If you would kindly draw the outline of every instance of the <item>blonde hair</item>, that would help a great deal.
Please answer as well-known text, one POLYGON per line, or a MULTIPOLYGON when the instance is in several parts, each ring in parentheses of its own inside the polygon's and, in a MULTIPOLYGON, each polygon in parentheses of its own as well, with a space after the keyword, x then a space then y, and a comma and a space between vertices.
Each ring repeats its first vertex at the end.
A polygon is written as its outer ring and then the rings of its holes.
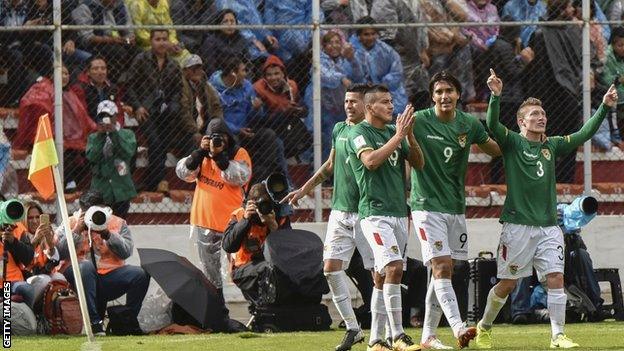
POLYGON ((522 103, 519 107, 517 111, 517 120, 523 119, 526 112, 527 107, 532 106, 542 106, 542 102, 538 99, 533 97, 530 97, 525 100, 522 103))

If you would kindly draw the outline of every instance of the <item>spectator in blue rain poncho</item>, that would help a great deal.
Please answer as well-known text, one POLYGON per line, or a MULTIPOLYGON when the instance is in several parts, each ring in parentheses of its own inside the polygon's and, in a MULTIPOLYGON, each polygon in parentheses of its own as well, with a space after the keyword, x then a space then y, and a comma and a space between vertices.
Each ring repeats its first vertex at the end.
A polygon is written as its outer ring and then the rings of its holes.
MULTIPOLYGON (((264 0, 264 23, 268 25, 272 24, 293 25, 312 24, 312 2, 308 0, 291 0, 287 1, 281 0, 264 0)), ((279 48, 276 53, 285 63, 302 54, 306 53, 310 46, 312 35, 312 31, 305 29, 288 29, 274 31, 279 42, 279 48)))
MULTIPOLYGON (((330 31, 323 36, 321 40, 322 50, 320 55, 321 67, 321 107, 322 129, 323 160, 328 156, 331 146, 331 134, 335 123, 342 121, 346 118, 344 110, 344 98, 346 89, 354 82, 364 81, 364 75, 362 64, 355 56, 353 47, 349 43, 345 43, 339 32, 335 31, 330 31)), ((312 84, 309 84, 305 93, 305 101, 308 107, 309 116, 306 120, 307 129, 312 131, 312 124, 313 120, 312 111, 312 92, 313 94, 312 84)))
MULTIPOLYGON (((404 77, 403 68, 399 54, 389 45, 378 39, 378 29, 372 28, 359 28, 355 35, 351 35, 350 42, 354 46, 356 60, 362 63, 364 70, 364 80, 359 82, 386 85, 390 91, 393 99, 394 109, 395 114, 403 111, 407 103, 406 91, 404 85, 404 77)), ((372 17, 364 17, 357 22, 359 24, 375 24, 376 22, 372 17)))
MULTIPOLYGON (((236 13, 236 18, 239 24, 260 25, 264 24, 262 16, 258 9, 259 0, 216 0, 216 6, 218 10, 230 9, 236 13)), ((273 35, 270 30, 258 28, 259 29, 245 29, 240 31, 243 36, 254 44, 254 48, 250 53, 253 59, 262 56, 266 56, 267 52, 277 48, 279 45, 278 41, 273 35)))
MULTIPOLYGON (((546 5, 540 0, 509 0, 504 6, 502 10, 501 17, 506 16, 510 17, 514 21, 537 21, 546 14, 546 5)), ((522 27, 520 36, 522 40, 523 47, 527 47, 531 36, 536 29, 536 25, 526 25, 522 27)))

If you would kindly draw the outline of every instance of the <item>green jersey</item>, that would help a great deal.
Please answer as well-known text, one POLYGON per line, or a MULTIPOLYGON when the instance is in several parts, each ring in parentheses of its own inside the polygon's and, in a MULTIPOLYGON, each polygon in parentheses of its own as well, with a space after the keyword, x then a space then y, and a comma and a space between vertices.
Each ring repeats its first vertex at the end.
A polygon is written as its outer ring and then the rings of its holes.
POLYGON ((364 120, 349 131, 349 162, 354 172, 360 195, 358 209, 358 213, 361 218, 372 216, 406 217, 408 212, 405 194, 405 161, 409 151, 409 146, 405 138, 401 144, 384 163, 374 170, 368 170, 359 159, 361 153, 367 150, 375 150, 386 144, 395 135, 395 125, 388 125, 381 129, 376 128, 364 120))
POLYGON ((343 122, 335 123, 332 134, 332 147, 335 151, 334 155, 333 168, 334 178, 332 200, 332 209, 348 212, 358 212, 359 193, 353 170, 349 164, 348 149, 349 151, 349 142, 348 135, 353 126, 343 122))
POLYGON ((577 132, 571 135, 550 137, 538 142, 530 141, 520 134, 509 130, 499 122, 499 97, 492 96, 488 110, 487 123, 502 151, 506 177, 507 193, 500 221, 540 227, 553 226, 557 224, 556 206, 557 200, 556 196, 555 159, 559 156, 575 151, 578 147, 591 138, 598 129, 608 110, 605 105, 601 105, 595 115, 577 132))
POLYGON ((434 107, 415 112, 414 134, 422 151, 425 161, 423 170, 412 169, 411 181, 412 186, 410 200, 411 209, 431 211, 453 214, 463 214, 465 210, 465 181, 471 144, 475 143, 480 144, 487 142, 488 138, 485 128, 477 118, 464 112, 457 110, 455 118, 447 123, 437 117, 434 107))

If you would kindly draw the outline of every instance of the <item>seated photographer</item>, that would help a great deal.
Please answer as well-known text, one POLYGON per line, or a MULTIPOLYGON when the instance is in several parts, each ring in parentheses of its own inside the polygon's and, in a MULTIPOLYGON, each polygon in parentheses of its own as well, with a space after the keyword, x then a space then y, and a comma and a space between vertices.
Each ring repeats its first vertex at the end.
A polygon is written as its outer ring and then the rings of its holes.
POLYGON ((64 276, 54 270, 59 263, 59 253, 56 247, 54 239, 54 231, 50 223, 49 215, 44 213, 41 207, 38 203, 32 201, 24 204, 25 212, 24 220, 22 222, 27 230, 26 232, 28 239, 34 250, 34 258, 29 266, 26 267, 26 272, 31 275, 26 280, 34 288, 34 302, 36 303, 41 300, 44 294, 46 287, 51 280, 65 280, 64 276))
MULTIPOLYGON (((119 298, 126 293, 126 305, 136 317, 140 311, 143 299, 148 289, 150 277, 141 267, 126 265, 124 260, 132 255, 133 245, 133 240, 128 226, 124 220, 112 214, 112 210, 106 207, 102 193, 90 189, 79 198, 80 210, 69 219, 78 258, 93 333, 97 335, 105 335, 102 322, 105 307, 107 302, 119 298)), ((75 283, 65 234, 61 227, 57 232, 57 247, 62 261, 60 271, 75 288, 75 283)))
MULTIPOLYGON (((2 277, 2 284, 5 280, 11 282, 11 295, 18 295, 22 297, 23 301, 32 309, 34 304, 34 290, 32 286, 25 281, 22 269, 32 261, 34 256, 34 251, 30 243, 26 234, 27 230, 21 222, 13 223, 5 221, 5 213, 0 213, 0 230, 2 237, 0 244, 0 250, 3 254, 1 261, 0 270, 2 277), (6 259, 4 256, 6 252, 6 259)), ((0 203, 5 200, 0 194, 0 203)))
POLYGON ((265 259, 263 255, 263 244, 269 234, 279 229, 291 229, 290 219, 287 215, 283 216, 280 210, 280 206, 274 202, 267 189, 266 182, 261 182, 253 185, 249 191, 245 206, 234 211, 230 222, 224 233, 222 248, 229 253, 235 253, 232 275, 232 279, 242 292, 245 298, 256 306, 261 298, 259 291, 259 283, 261 278, 271 273, 271 266, 265 259))

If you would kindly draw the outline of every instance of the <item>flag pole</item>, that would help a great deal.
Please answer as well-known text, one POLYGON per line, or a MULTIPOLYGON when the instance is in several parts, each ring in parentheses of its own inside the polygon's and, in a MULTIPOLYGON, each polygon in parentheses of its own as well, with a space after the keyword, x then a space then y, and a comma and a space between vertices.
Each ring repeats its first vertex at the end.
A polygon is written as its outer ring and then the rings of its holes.
POLYGON ((52 166, 54 180, 61 216, 63 228, 67 242, 75 284, 77 292, 84 326, 89 343, 96 341, 91 328, 91 323, 86 301, 83 284, 72 231, 69 226, 69 218, 67 206, 64 196, 64 190, 57 164, 52 166))

